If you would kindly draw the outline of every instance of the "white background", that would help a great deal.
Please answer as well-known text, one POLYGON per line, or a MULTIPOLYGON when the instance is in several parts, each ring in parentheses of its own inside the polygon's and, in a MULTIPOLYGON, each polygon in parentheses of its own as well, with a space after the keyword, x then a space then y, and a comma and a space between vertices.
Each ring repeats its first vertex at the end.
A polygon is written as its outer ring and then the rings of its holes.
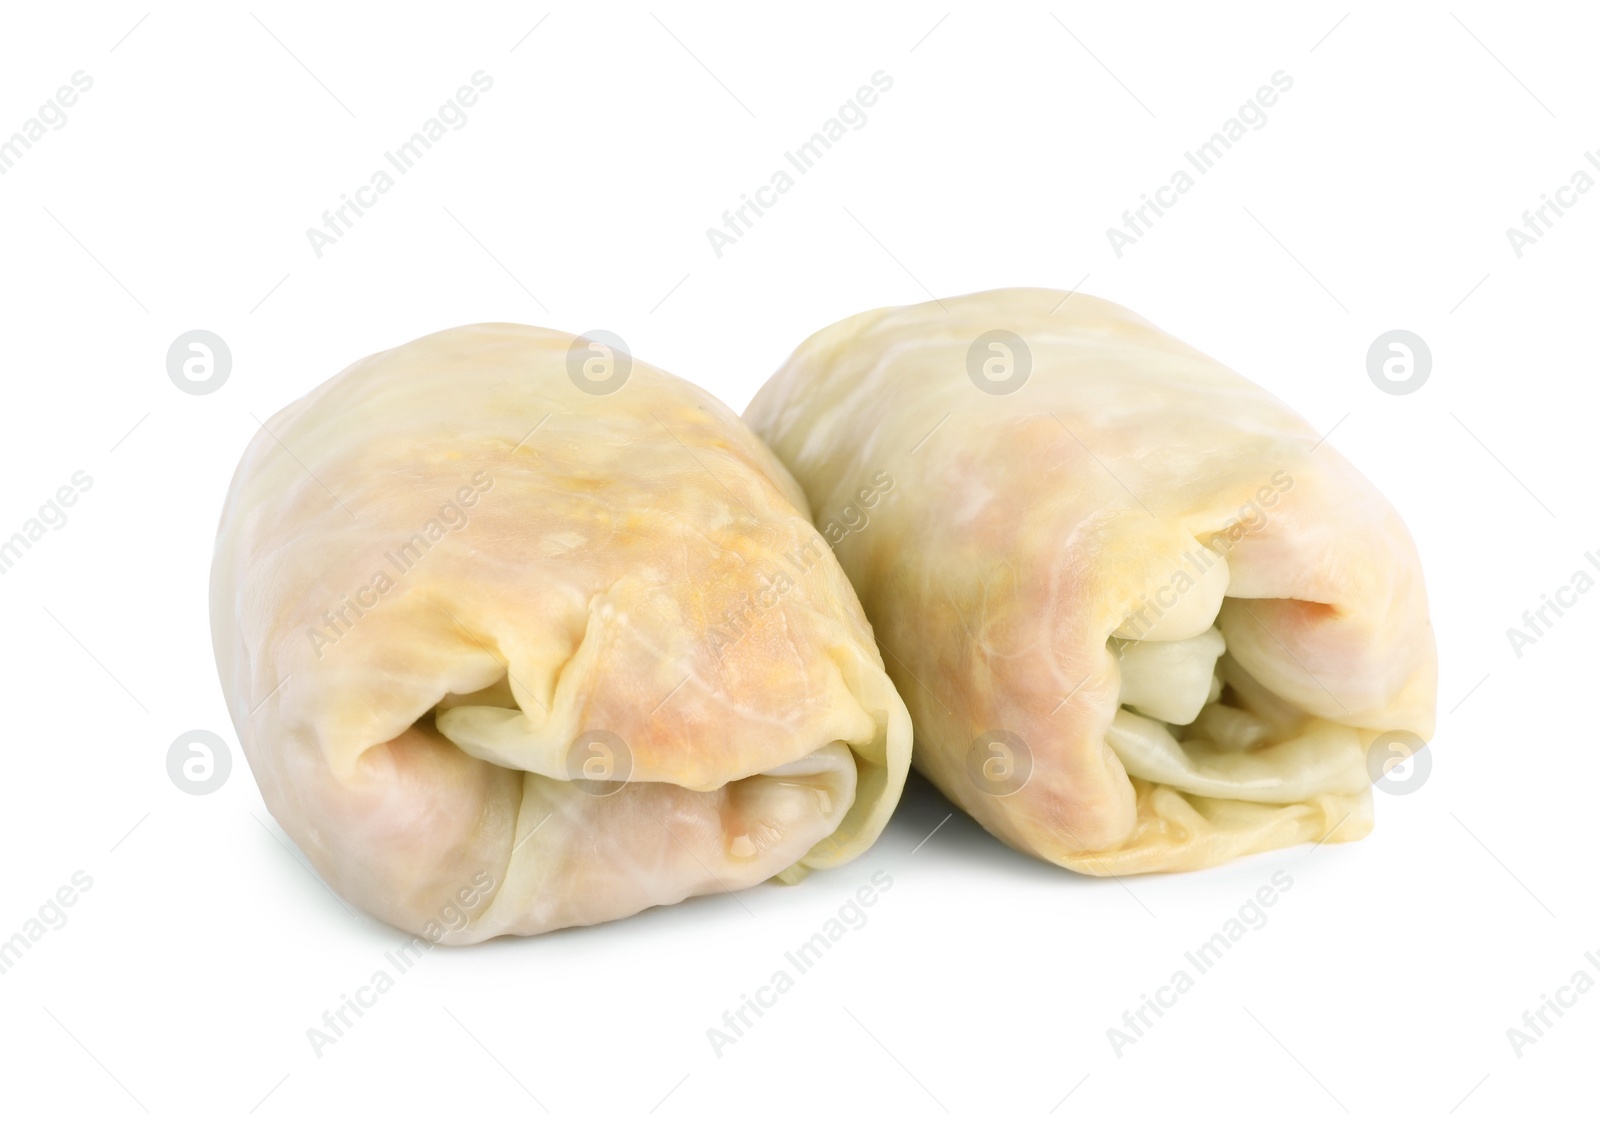
POLYGON ((264 2, 262 7, 12 6, 0 31, 0 136, 10 134, 79 69, 94 87, 0 179, 0 325, 6 396, 0 539, 16 531, 79 469, 94 485, 0 582, 9 725, 0 809, 0 939, 82 869, 94 886, 0 981, 0 1114, 9 1119, 280 1121, 654 1116, 689 1121, 1038 1116, 1083 1120, 1532 1120, 1591 1104, 1600 992, 1586 994, 1519 1060, 1505 1034, 1600 949, 1594 874, 1596 592, 1517 656, 1505 632, 1600 551, 1593 495, 1597 190, 1518 259, 1504 233, 1600 149, 1595 17, 1578 6, 1056 6, 813 5, 770 14, 748 7, 395 9, 264 2), (1080 286, 1137 311, 1274 391, 1367 473, 1408 519, 1424 558, 1441 655, 1440 718, 1428 781, 1410 796, 1377 795, 1377 831, 1362 843, 1255 856, 1206 873, 1097 882, 1009 852, 916 781, 877 847, 847 869, 532 940, 432 952, 319 1060, 305 1035, 404 938, 333 900, 268 816, 239 753, 213 670, 205 596, 212 537, 232 467, 261 420, 359 357, 451 325, 498 319, 621 333, 637 356, 703 384, 738 410, 803 336, 851 312, 999 286, 1080 286), (479 69, 495 81, 468 118, 319 259, 304 234, 479 69), (1294 888, 1140 1043, 1116 1057, 1105 1033, 1281 868, 1294 888), (716 1058, 705 1033, 880 869, 893 889, 743 1040, 716 1058), (1279 69, 1293 90, 1120 260, 1105 233, 1279 69), (705 234, 879 69, 894 87, 742 240, 716 257, 705 234), (193 727, 221 733, 235 752, 232 778, 210 797, 183 794, 166 776, 168 744, 193 727), (1397 397, 1367 378, 1368 344, 1394 327, 1422 334, 1435 363, 1421 391, 1397 397), (226 339, 234 368, 216 394, 184 394, 166 376, 168 344, 195 327, 226 339))

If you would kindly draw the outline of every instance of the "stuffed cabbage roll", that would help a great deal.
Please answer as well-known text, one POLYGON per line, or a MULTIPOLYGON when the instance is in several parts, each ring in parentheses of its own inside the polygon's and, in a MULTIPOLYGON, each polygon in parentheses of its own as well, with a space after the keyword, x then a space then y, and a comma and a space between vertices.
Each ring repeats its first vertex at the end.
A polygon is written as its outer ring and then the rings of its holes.
POLYGON ((1086 295, 1018 288, 860 314, 808 338, 752 402, 745 417, 794 473, 860 597, 916 729, 915 764, 954 802, 1012 847, 1088 874, 1190 869, 1297 842, 1358 839, 1372 827, 1371 783, 1433 733, 1437 662, 1418 554, 1403 522, 1386 500, 1310 426, 1262 389, 1120 307, 1086 295))
POLYGON ((883 667, 855 594, 808 518, 805 499, 787 472, 731 411, 706 393, 593 340, 539 328, 494 323, 444 331, 359 361, 265 423, 243 455, 221 517, 210 586, 214 647, 229 710, 268 808, 339 896, 430 941, 456 944, 619 918, 649 907, 841 864, 867 848, 888 820, 910 766, 910 719, 883 667))

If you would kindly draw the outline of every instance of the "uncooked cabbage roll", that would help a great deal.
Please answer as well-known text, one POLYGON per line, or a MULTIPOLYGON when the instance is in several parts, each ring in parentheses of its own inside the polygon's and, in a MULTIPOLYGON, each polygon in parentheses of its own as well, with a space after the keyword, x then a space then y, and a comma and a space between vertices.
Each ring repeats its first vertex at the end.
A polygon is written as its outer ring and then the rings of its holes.
POLYGON ((443 331, 360 361, 267 421, 242 457, 220 523, 211 581, 212 637, 227 704, 268 808, 336 892, 377 917, 431 940, 455 944, 614 919, 654 906, 838 865, 863 852, 886 824, 910 767, 910 719, 884 668, 854 592, 808 519, 805 499, 787 472, 731 411, 702 390, 589 339, 524 325, 488 324, 443 331))
POLYGON ((1013 847, 1088 874, 1191 869, 1298 842, 1358 839, 1371 829, 1371 781, 1432 734, 1437 662, 1418 555, 1403 522, 1382 496, 1305 422, 1263 390, 1124 309, 1090 296, 1018 288, 859 314, 811 336, 755 398, 745 417, 796 475, 862 602, 916 729, 915 764, 954 802, 1013 847))

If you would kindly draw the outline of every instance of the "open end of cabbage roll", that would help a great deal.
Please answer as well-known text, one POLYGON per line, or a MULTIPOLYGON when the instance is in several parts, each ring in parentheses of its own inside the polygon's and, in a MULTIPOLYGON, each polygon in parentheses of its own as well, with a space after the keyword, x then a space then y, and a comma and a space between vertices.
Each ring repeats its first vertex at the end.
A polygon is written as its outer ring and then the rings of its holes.
MULTIPOLYGON (((1286 597, 1235 597, 1263 592, 1258 561, 1233 547, 1245 537, 1225 528, 1200 535, 1177 557, 1156 565, 1162 595, 1130 604, 1103 643, 1103 655, 1057 720, 1068 744, 1098 735, 1128 782, 1111 808, 1122 812, 1099 823, 1084 818, 1073 833, 1051 799, 1048 773, 1041 794, 1011 794, 1007 831, 1031 842, 1030 849, 1066 865, 1097 874, 1197 867, 1234 855, 1295 842, 1356 840, 1371 830, 1372 745, 1401 718, 1424 727, 1429 718, 1403 702, 1431 685, 1425 674, 1415 686, 1395 683, 1393 670, 1374 665, 1367 609, 1346 613, 1332 602, 1286 597)), ((1283 575, 1314 572, 1318 561, 1286 542, 1275 549, 1272 594, 1282 594, 1283 575)))

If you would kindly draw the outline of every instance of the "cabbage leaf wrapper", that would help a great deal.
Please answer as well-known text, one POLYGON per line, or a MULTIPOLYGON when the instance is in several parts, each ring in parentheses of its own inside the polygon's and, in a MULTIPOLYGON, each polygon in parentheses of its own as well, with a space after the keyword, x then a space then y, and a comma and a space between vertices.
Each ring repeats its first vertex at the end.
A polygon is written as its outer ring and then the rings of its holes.
POLYGON ((859 314, 809 337, 752 401, 745 418, 794 473, 861 600, 917 733, 914 764, 957 804, 1010 846, 1084 873, 1107 875, 1202 868, 1244 854, 1309 842, 1356 840, 1372 828, 1371 784, 1433 734, 1437 659, 1418 553, 1396 510, 1318 432, 1266 391, 1117 305, 1083 294, 1015 288, 859 314))
POLYGON ((253 438, 235 474, 220 522, 211 578, 212 641, 229 710, 267 807, 336 893, 378 918, 435 942, 458 944, 621 918, 646 908, 843 864, 871 845, 889 818, 909 770, 911 727, 852 588, 809 520, 804 497, 786 470, 730 410, 701 389, 583 337, 521 325, 487 324, 442 331, 358 362, 271 418, 253 438))

